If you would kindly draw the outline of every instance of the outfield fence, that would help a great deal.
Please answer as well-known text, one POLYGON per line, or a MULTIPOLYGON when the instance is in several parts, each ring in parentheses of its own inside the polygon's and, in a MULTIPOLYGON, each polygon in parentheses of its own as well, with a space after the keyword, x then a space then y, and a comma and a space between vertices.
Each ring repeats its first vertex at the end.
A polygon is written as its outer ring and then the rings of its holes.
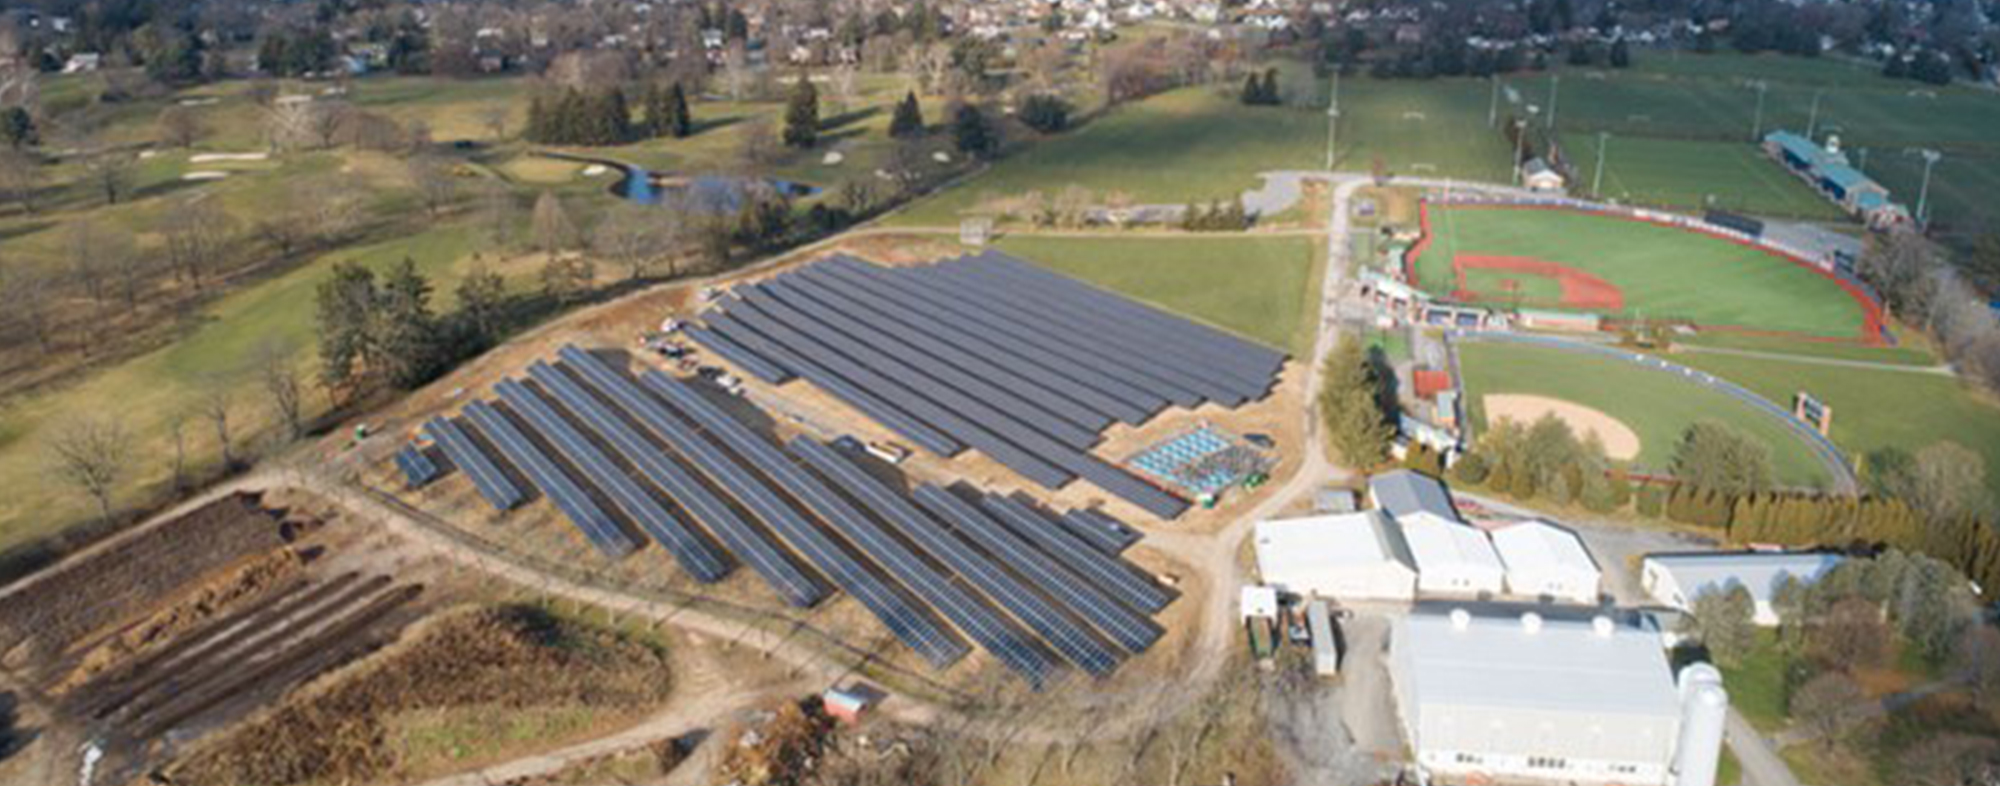
MULTIPOLYGON (((1806 268, 1834 282, 1863 306, 1862 342, 1896 343, 1883 318, 1882 301, 1877 292, 1852 272, 1824 254, 1708 222, 1700 218, 1649 208, 1607 203, 1562 196, 1534 196, 1511 192, 1474 191, 1427 196, 1419 207, 1420 238, 1403 253, 1404 280, 1421 288, 1416 268, 1417 260, 1429 249, 1434 237, 1430 216, 1431 205, 1472 208, 1569 210, 1696 232, 1764 252, 1806 268)), ((1762 331, 1741 326, 1706 325, 1696 320, 1679 320, 1706 327, 1753 334, 1760 333, 1810 339, 1819 337, 1775 331, 1762 331)))

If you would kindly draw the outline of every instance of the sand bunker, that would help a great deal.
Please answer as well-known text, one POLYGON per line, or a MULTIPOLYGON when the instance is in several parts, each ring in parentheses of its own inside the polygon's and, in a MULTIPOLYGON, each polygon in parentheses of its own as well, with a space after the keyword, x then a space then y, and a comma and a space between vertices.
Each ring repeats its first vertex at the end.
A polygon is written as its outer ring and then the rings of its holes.
POLYGON ((1564 422, 1580 437, 1588 433, 1595 433, 1603 444, 1609 457, 1616 460, 1631 460, 1639 454, 1641 443, 1636 433, 1622 422, 1598 410, 1563 400, 1526 394, 1489 394, 1482 397, 1488 421, 1510 420, 1523 425, 1532 424, 1545 415, 1552 415, 1564 422))

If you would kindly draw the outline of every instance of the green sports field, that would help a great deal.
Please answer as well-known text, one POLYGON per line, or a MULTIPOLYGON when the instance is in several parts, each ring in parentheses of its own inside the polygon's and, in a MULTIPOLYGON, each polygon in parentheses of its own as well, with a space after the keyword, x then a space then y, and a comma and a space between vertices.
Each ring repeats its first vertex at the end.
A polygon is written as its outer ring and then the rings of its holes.
POLYGON ((1825 470, 1802 439, 1766 413, 1710 388, 1612 359, 1539 347, 1472 342, 1459 344, 1458 351, 1471 419, 1476 429, 1486 428, 1481 398, 1487 394, 1508 393, 1546 396, 1594 408, 1624 423, 1641 438, 1641 452, 1635 464, 1642 469, 1660 470, 1668 465, 1676 439, 1693 423, 1706 418, 1733 426, 1770 446, 1778 482, 1789 485, 1818 486, 1829 480, 1825 470))
MULTIPOLYGON (((1459 288, 1452 261, 1459 255, 1523 257, 1557 263, 1598 277, 1621 290, 1625 311, 1614 316, 1683 320, 1710 326, 1726 326, 1820 337, 1855 338, 1862 336, 1865 314, 1862 304, 1832 281, 1807 268, 1763 252, 1690 231, 1600 215, 1563 210, 1431 208, 1432 243, 1416 261, 1417 278, 1425 289, 1443 295, 1459 288)), ((1466 281, 1476 294, 1500 303, 1511 303, 1515 294, 1498 286, 1501 277, 1522 282, 1526 298, 1545 291, 1529 273, 1506 276, 1482 275, 1466 281)), ((1550 304, 1524 299, 1538 307, 1550 304)))
POLYGON ((1599 198, 1631 204, 1707 208, 1835 221, 1844 219, 1845 213, 1790 173, 1772 163, 1757 146, 1735 141, 1717 141, 1598 135, 1572 132, 1563 135, 1580 193, 1595 193, 1599 198), (1600 180, 1596 172, 1600 139, 1604 144, 1604 173, 1600 180))
POLYGON ((1319 269, 1322 263, 1319 245, 1303 237, 1253 238, 1101 238, 1011 237, 996 244, 1000 249, 1065 274, 1301 356, 1309 354, 1317 317, 1319 269))

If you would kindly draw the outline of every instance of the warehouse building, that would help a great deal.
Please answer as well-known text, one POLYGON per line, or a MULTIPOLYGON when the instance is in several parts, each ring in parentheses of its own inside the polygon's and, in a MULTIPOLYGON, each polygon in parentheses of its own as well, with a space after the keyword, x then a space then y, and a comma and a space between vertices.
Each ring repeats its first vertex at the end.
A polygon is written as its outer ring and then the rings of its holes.
POLYGON ((1602 573, 1575 532, 1545 521, 1534 520, 1511 525, 1491 532, 1491 541, 1505 568, 1505 581, 1509 592, 1515 595, 1545 597, 1594 605, 1600 598, 1602 573))
POLYGON ((1461 521, 1443 483, 1436 479, 1408 470, 1397 470, 1372 476, 1369 480, 1369 492, 1375 506, 1399 521, 1418 514, 1428 514, 1449 522, 1461 521))
POLYGON ((1734 586, 1743 586, 1755 602, 1754 623, 1763 626, 1775 626, 1781 620, 1771 601, 1778 587, 1791 577, 1811 584, 1843 559, 1840 555, 1828 553, 1732 552, 1696 552, 1647 555, 1642 562, 1642 584, 1647 593, 1660 603, 1684 611, 1690 611, 1698 598, 1709 592, 1725 591, 1734 586))
POLYGON ((1390 668, 1400 721, 1418 764, 1434 777, 1454 782, 1530 782, 1640 786, 1706 786, 1712 784, 1727 703, 1710 671, 1692 691, 1678 687, 1657 632, 1604 617, 1557 619, 1531 612, 1517 616, 1477 616, 1456 608, 1448 613, 1423 609, 1399 621, 1391 641, 1390 668))
POLYGON ((1399 528, 1378 510, 1354 513, 1316 516, 1293 519, 1260 521, 1256 526, 1253 544, 1261 575, 1266 583, 1290 593, 1349 601, 1410 601, 1414 595, 1417 578, 1415 562, 1399 528))
POLYGON ((1497 595, 1503 591, 1506 573, 1504 565, 1484 532, 1466 523, 1445 520, 1429 513, 1418 513, 1397 519, 1416 563, 1419 591, 1431 595, 1460 596, 1497 595))

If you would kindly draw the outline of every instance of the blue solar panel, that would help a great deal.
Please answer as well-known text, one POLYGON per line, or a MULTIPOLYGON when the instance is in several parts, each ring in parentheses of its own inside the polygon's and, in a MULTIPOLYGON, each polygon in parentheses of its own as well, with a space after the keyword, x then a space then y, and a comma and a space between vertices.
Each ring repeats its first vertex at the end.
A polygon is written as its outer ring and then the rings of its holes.
POLYGON ((1037 363, 1033 357, 1017 354, 988 339, 922 313, 902 307, 892 299, 825 273, 825 267, 816 265, 782 275, 778 279, 816 299, 822 307, 892 328, 934 357, 946 359, 997 384, 1003 384, 1077 424, 1099 430, 1116 420, 1137 424, 1145 421, 1152 413, 1085 386, 1054 369, 1037 363))
POLYGON ((1171 345, 1184 354, 1201 359, 1200 369, 1223 373, 1215 378, 1253 385, 1267 383, 1282 364, 1283 355, 1255 343, 1230 335, 1193 321, 1160 312, 1138 302, 1047 271, 1022 271, 1018 267, 1033 265, 994 251, 949 265, 955 273, 1007 288, 1015 293, 1068 309, 1073 315, 1143 345, 1171 345))
POLYGON ((497 410, 482 401, 474 401, 465 408, 465 416, 499 448, 512 464, 522 471, 537 488, 555 504, 600 552, 608 556, 619 557, 630 553, 636 546, 580 487, 560 470, 558 466, 497 410))
POLYGON ((1089 622, 1113 641, 1133 653, 1143 652, 1160 637, 1161 631, 1154 623, 1108 597, 1088 581, 1073 574, 1067 568, 1043 555, 984 512, 947 491, 930 485, 921 485, 914 491, 917 502, 943 520, 998 561, 1007 566, 1068 607, 1072 613, 1089 622))
MULTIPOLYGON (((1134 352, 1087 331, 1064 317, 1058 309, 1030 307, 1012 300, 1008 290, 989 284, 975 284, 950 275, 936 267, 911 268, 903 276, 939 291, 978 302, 996 319, 1015 326, 1024 335, 1032 335, 1051 351, 1068 351, 1075 357, 1101 363, 1146 389, 1158 391, 1184 406, 1195 406, 1205 399, 1233 405, 1232 394, 1220 386, 1211 385, 1149 353, 1134 352)), ((1172 352, 1171 346, 1154 347, 1153 352, 1164 354, 1172 352)))
POLYGON ((683 333, 692 340, 732 363, 750 375, 771 384, 781 384, 792 379, 792 373, 780 364, 748 349, 724 336, 699 327, 690 326, 683 329, 683 333))
POLYGON ((1143 389, 1108 372, 1098 364, 1078 361, 1063 353, 1046 352, 1040 343, 1024 338, 990 323, 983 323, 973 317, 980 309, 940 296, 900 276, 861 262, 835 258, 812 266, 815 272, 823 271, 830 277, 892 297, 904 303, 903 308, 911 312, 929 314, 941 320, 948 320, 968 331, 1004 347, 1010 352, 1057 371, 1083 388, 1098 391, 1150 414, 1156 412, 1168 403, 1167 397, 1157 392, 1143 389))
MULTIPOLYGON (((1004 664, 1039 689, 1056 665, 1030 636, 1025 635, 976 598, 966 593, 867 517, 809 475, 799 472, 785 485, 864 552, 881 568, 914 594, 931 605, 1004 664)), ((788 444, 792 453, 818 466, 827 460, 841 461, 829 447, 804 437, 796 437, 788 444)))
POLYGON ((469 476, 478 492, 494 507, 504 511, 519 505, 525 496, 512 480, 506 477, 478 445, 453 422, 441 417, 432 419, 426 426, 426 430, 436 441, 454 465, 469 476))
POLYGON ((954 536, 884 484, 877 482, 836 450, 825 447, 794 449, 814 467, 901 534, 1029 626, 1072 663, 1094 675, 1105 675, 1116 669, 1120 653, 1104 645, 1037 594, 1033 593, 985 556, 954 536))
MULTIPOLYGON (((967 647, 878 578, 818 528, 796 517, 770 523, 793 547, 813 561, 831 580, 873 612, 897 637, 935 667, 944 668, 965 655, 967 647)), ((785 461, 777 449, 680 382, 649 370, 641 382, 708 432, 730 446, 743 459, 794 493, 803 491, 793 474, 803 475, 801 469, 785 461)))
POLYGON ((412 445, 406 445, 395 454, 395 462, 405 477, 406 486, 411 489, 421 488, 438 477, 439 470, 436 464, 419 449, 412 445))
POLYGON ((1135 571, 1129 564, 1089 546, 1065 528, 1043 517, 1018 501, 1009 498, 989 495, 981 501, 1004 525, 1068 567, 1077 574, 1087 578, 1111 595, 1136 608, 1151 613, 1163 609, 1172 599, 1170 593, 1135 571))
POLYGON ((854 382, 901 411, 940 428, 962 443, 977 449, 1034 482, 1053 489, 1066 484, 1074 476, 1052 464, 1038 447, 1048 445, 1065 449, 1043 436, 1017 424, 1008 425, 984 420, 976 423, 970 417, 997 413, 959 393, 915 375, 891 377, 865 367, 859 357, 890 367, 882 356, 838 335, 809 336, 803 326, 811 324, 794 310, 779 304, 744 302, 729 313, 745 325, 801 353, 809 354, 830 370, 854 382), (780 320, 779 314, 791 318, 790 322, 780 320))
POLYGON ((497 385, 497 392, 513 411, 519 414, 557 450, 591 484, 603 492, 613 505, 670 553, 681 567, 701 583, 713 583, 726 577, 731 567, 723 554, 670 512, 556 412, 550 404, 518 381, 508 378, 497 385))
POLYGON ((759 334, 728 315, 711 311, 706 318, 711 328, 739 344, 753 347, 764 354, 778 359, 820 388, 836 396, 911 442, 941 456, 955 456, 965 448, 962 444, 829 369, 821 363, 759 334))
MULTIPOLYGON (((961 292, 978 292, 997 309, 1061 332, 1114 356, 1129 367, 1200 393, 1210 399, 1232 407, 1242 402, 1243 380, 1196 345, 1177 343, 1174 335, 1161 331, 1142 332, 1103 316, 1095 310, 1062 301, 1010 279, 985 274, 975 262, 933 266, 922 271, 923 275, 934 276, 956 284, 961 292)), ((1268 384, 1268 375, 1258 379, 1268 384)))
POLYGON ((1140 533, 1112 517, 1093 510, 1080 509, 1071 511, 1063 516, 1063 520, 1076 533, 1109 554, 1119 554, 1141 538, 1140 533))
POLYGON ((1059 442, 1078 448, 1088 448, 1100 439, 1096 429, 1078 425, 1018 394, 1014 389, 994 384, 958 368, 944 358, 929 357, 911 341, 846 316, 811 299, 780 281, 757 286, 748 300, 760 302, 758 297, 772 297, 822 325, 886 356, 897 359, 902 367, 927 376, 1059 442))
POLYGON ((739 558, 751 566, 773 590, 795 607, 810 607, 825 595, 821 585, 792 562, 783 552, 654 445, 640 436, 626 421, 619 419, 611 407, 588 394, 581 385, 552 366, 538 361, 529 370, 530 376, 554 396, 559 403, 607 441, 624 458, 668 493, 679 505, 713 532, 739 558))
POLYGON ((1137 322, 1176 333, 1182 342, 1217 350, 1217 354, 1237 358, 1230 367, 1253 371, 1259 370, 1266 375, 1275 374, 1287 358, 1284 353, 1196 322, 1190 321, 1127 298, 1103 291, 1084 283, 1041 268, 1026 261, 995 252, 979 255, 978 264, 1025 282, 1037 283, 1046 291, 1068 291, 1076 299, 1107 313, 1114 313, 1137 322))

